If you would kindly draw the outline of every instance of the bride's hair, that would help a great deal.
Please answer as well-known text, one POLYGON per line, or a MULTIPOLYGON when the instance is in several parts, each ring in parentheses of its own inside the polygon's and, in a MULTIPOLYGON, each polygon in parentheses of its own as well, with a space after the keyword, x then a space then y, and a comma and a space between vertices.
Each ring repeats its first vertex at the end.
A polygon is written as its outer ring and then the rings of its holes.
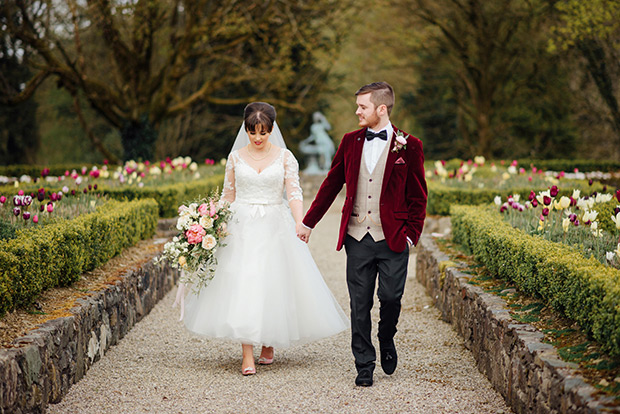
POLYGON ((253 132, 265 130, 267 132, 272 132, 274 123, 276 119, 276 109, 271 105, 264 102, 252 102, 245 107, 244 112, 244 117, 245 129, 248 131, 253 132))

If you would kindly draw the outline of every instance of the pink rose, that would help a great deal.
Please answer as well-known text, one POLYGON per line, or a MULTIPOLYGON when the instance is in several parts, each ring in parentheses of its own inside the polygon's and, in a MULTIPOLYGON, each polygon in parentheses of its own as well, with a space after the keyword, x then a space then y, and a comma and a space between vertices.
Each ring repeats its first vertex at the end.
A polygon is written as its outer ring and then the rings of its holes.
POLYGON ((205 216, 205 215, 209 214, 209 210, 210 206, 208 204, 204 203, 198 207, 198 211, 201 216, 205 216))
POLYGON ((396 141, 402 145, 406 145, 407 143, 406 137, 398 135, 395 137, 396 141))
POLYGON ((190 227, 185 233, 189 244, 196 244, 201 243, 202 239, 206 234, 206 232, 204 228, 198 224, 195 224, 191 226, 190 227))

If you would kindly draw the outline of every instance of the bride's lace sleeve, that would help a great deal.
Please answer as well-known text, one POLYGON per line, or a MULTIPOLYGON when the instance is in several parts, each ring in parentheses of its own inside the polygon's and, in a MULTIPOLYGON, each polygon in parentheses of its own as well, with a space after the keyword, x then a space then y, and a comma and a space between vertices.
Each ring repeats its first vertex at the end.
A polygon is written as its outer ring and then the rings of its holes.
POLYGON ((235 201, 236 193, 235 180, 235 176, 234 172, 235 164, 233 153, 231 152, 228 157, 226 164, 225 171, 225 175, 223 189, 221 197, 221 200, 231 203, 235 201))
POLYGON ((302 190, 300 186, 299 173, 299 165, 296 159, 292 153, 286 149, 284 162, 285 168, 285 185, 287 196, 288 201, 298 200, 303 201, 302 190))

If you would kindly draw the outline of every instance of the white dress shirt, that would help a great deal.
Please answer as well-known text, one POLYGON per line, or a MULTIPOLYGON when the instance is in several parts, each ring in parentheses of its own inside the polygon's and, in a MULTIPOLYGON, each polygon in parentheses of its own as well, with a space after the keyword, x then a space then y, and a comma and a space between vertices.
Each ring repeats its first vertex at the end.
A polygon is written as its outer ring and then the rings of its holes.
POLYGON ((377 131, 368 128, 369 131, 376 133, 378 133, 385 130, 387 134, 387 140, 384 140, 377 138, 365 142, 363 148, 363 157, 369 172, 372 174, 373 171, 376 166, 378 161, 386 146, 391 142, 393 131, 392 126, 389 121, 388 124, 383 128, 377 131))

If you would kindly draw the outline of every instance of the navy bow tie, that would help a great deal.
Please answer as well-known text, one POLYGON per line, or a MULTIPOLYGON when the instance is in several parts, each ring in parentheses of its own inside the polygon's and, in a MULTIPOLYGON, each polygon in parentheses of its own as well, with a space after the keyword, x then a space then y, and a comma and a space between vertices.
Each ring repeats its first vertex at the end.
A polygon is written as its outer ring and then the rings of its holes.
POLYGON ((369 141, 373 140, 374 138, 378 138, 382 140, 387 140, 387 131, 383 130, 377 133, 371 131, 367 129, 366 132, 365 138, 369 141))

